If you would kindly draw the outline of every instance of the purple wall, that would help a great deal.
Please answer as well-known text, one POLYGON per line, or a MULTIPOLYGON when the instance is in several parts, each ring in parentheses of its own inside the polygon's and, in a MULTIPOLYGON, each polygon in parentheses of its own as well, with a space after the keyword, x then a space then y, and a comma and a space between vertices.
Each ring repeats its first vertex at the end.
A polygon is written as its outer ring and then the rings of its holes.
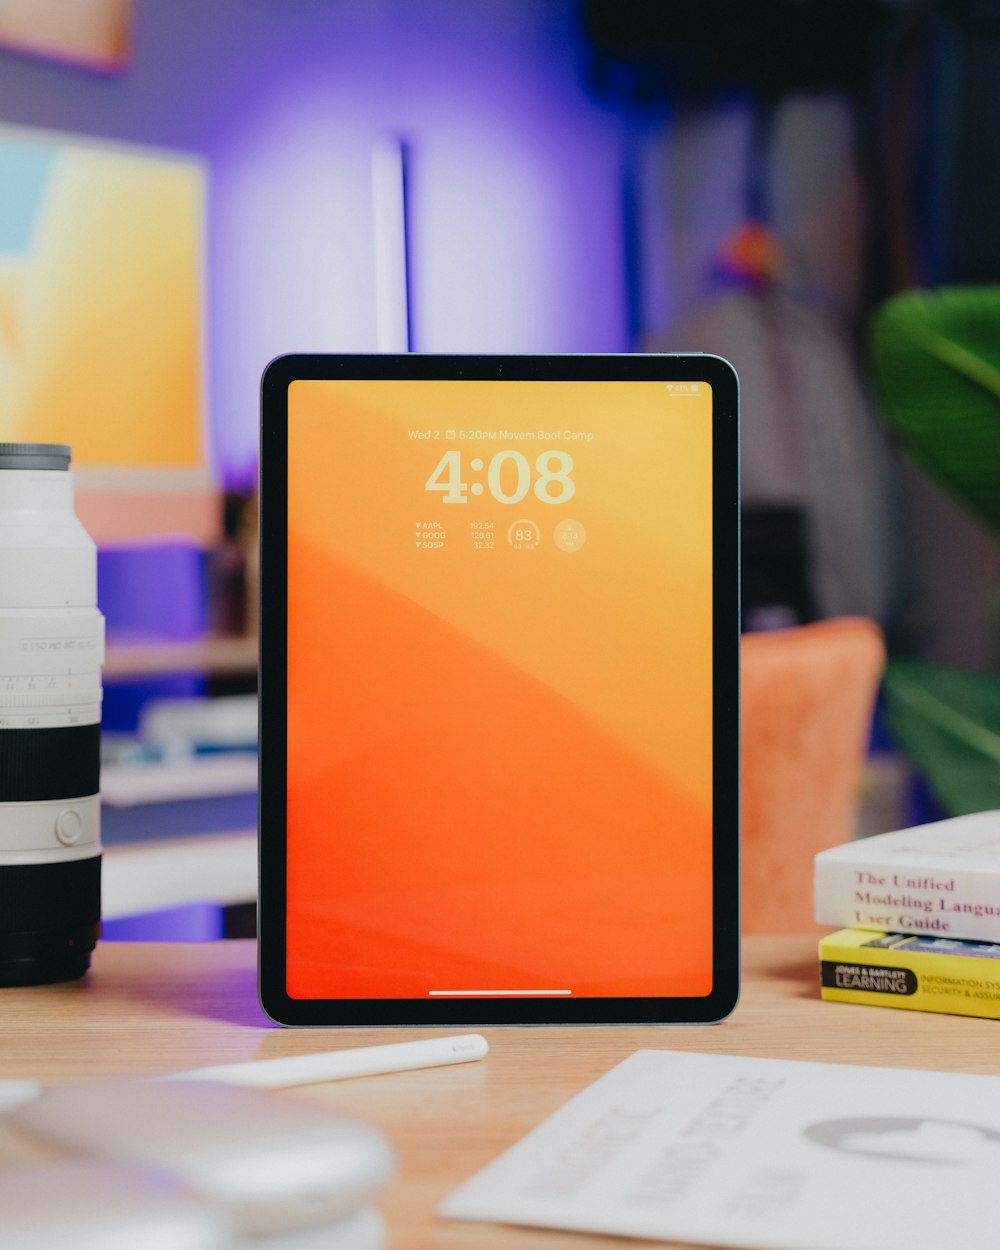
POLYGON ((268 358, 291 350, 364 351, 375 348, 370 156, 373 140, 388 130, 411 142, 415 348, 425 352, 623 351, 627 345, 620 200, 622 121, 589 99, 580 82, 576 3, 571 0, 378 0, 363 4, 320 0, 136 0, 135 59, 129 72, 111 79, 0 53, 0 120, 198 152, 210 162, 208 385, 213 436, 219 468, 229 481, 248 478, 256 462, 257 379, 268 358))

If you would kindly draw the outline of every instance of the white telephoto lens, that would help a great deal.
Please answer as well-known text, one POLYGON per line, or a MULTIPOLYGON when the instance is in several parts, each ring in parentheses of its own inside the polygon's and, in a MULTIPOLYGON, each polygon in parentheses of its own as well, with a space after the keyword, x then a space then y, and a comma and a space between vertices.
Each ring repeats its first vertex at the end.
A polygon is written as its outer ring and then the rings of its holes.
POLYGON ((99 775, 104 620, 96 605, 96 546, 74 513, 70 447, 62 445, 0 442, 0 985, 27 985, 75 979, 86 971, 99 934, 101 865, 99 775))

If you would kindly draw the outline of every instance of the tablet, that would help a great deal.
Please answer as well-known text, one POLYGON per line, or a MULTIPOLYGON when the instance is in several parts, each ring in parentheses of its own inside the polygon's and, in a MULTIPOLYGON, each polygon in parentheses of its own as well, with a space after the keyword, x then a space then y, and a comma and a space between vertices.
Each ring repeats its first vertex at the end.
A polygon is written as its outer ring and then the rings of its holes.
POLYGON ((739 643, 738 384, 731 366, 713 355, 449 356, 283 356, 269 365, 262 382, 261 499, 261 731, 259 964, 261 1005, 276 1022, 301 1025, 422 1025, 710 1022, 732 1010, 738 987, 739 643))

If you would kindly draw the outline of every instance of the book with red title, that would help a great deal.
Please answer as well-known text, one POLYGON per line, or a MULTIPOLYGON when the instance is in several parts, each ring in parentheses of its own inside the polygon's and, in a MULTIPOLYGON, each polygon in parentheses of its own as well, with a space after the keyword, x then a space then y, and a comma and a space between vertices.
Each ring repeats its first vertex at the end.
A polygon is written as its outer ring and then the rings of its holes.
POLYGON ((1000 811, 986 811, 860 839, 819 853, 815 860, 815 915, 818 923, 840 927, 996 943, 1000 943, 1000 811))

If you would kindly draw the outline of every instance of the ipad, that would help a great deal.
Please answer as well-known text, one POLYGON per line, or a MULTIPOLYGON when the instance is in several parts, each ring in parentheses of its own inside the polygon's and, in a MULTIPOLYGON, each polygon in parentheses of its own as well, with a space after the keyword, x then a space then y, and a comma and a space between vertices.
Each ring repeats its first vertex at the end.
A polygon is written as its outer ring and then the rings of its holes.
POLYGON ((268 367, 262 382, 261 501, 261 729, 259 970, 261 1002, 273 1020, 292 1025, 422 1025, 710 1022, 732 1010, 738 987, 739 644, 738 384, 728 363, 708 355, 454 356, 282 356, 268 367))

